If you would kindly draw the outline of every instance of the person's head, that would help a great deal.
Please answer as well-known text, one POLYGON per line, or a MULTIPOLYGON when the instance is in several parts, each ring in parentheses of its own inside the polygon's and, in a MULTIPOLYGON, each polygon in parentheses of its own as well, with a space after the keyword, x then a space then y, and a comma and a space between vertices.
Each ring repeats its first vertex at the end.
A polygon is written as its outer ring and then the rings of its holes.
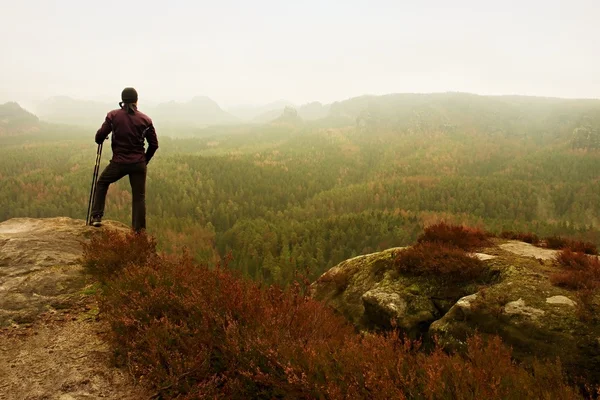
POLYGON ((131 114, 135 113, 135 109, 137 105, 138 99, 138 93, 134 88, 130 87, 126 87, 121 94, 122 103, 120 103, 121 107, 126 109, 131 114))
POLYGON ((128 104, 137 104, 138 98, 138 94, 136 90, 132 87, 127 87, 122 91, 121 98, 123 103, 128 104))

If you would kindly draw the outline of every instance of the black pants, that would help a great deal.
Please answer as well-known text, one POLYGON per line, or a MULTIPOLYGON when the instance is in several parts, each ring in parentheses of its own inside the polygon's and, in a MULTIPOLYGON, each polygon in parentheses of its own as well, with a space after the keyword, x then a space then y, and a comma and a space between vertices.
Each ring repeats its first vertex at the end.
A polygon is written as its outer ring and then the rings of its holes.
POLYGON ((147 167, 145 162, 130 164, 115 163, 111 161, 104 170, 98 179, 96 192, 92 208, 92 216, 97 217, 101 217, 104 215, 105 201, 109 185, 119 180, 126 175, 128 175, 132 191, 132 226, 135 231, 139 231, 146 228, 145 188, 147 167))

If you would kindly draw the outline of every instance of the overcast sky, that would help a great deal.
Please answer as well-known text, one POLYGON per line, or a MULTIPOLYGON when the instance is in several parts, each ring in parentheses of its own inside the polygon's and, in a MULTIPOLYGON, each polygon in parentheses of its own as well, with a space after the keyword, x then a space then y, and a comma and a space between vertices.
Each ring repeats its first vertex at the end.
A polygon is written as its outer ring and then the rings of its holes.
POLYGON ((57 95, 87 99, 118 100, 122 87, 131 85, 138 89, 141 101, 187 100, 197 95, 207 95, 223 105, 256 104, 285 99, 298 103, 313 101, 329 102, 364 94, 460 91, 484 94, 522 94, 546 96, 600 98, 600 0, 440 1, 369 0, 235 1, 129 0, 0 0, 0 101, 15 100, 26 102, 57 95))

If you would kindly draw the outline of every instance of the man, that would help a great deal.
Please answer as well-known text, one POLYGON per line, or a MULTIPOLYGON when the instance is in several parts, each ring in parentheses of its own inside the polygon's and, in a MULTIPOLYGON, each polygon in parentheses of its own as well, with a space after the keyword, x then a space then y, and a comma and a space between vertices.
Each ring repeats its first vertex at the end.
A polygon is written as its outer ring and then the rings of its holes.
POLYGON ((120 108, 109 112, 104 122, 95 135, 95 140, 98 144, 102 143, 112 131, 112 145, 113 157, 98 179, 95 197, 93 201, 91 224, 96 227, 101 226, 101 221, 104 214, 105 200, 109 185, 128 175, 132 191, 132 225, 134 230, 138 232, 146 228, 145 190, 147 165, 158 148, 157 136, 151 120, 148 116, 137 110, 138 95, 136 89, 128 87, 123 90, 121 96, 122 100, 119 104, 120 108), (148 141, 148 150, 144 150, 144 140, 148 141))

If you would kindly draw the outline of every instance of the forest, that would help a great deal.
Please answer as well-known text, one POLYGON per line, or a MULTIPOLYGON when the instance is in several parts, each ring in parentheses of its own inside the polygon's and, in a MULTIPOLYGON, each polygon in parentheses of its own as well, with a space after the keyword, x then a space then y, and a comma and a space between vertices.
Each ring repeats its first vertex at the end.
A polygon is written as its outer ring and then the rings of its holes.
MULTIPOLYGON (((279 118, 271 123, 162 130, 157 126, 160 148, 148 168, 147 197, 148 231, 157 238, 160 248, 171 253, 185 247, 198 261, 213 265, 229 255, 229 266, 258 281, 284 284, 291 282, 298 271, 307 271, 313 279, 340 261, 354 256, 414 242, 422 228, 440 220, 475 226, 497 233, 507 230, 533 232, 540 236, 561 235, 588 240, 600 245, 600 151, 600 101, 547 99, 527 97, 487 97, 454 93, 431 95, 365 96, 331 104, 326 118, 311 120, 279 118)), ((94 130, 46 123, 30 118, 13 125, 5 118, 0 126, 0 221, 15 217, 62 217, 85 218, 95 155, 94 130)), ((131 223, 131 201, 129 184, 126 178, 109 189, 105 218, 131 223)), ((112 153, 106 145, 101 164, 106 165, 112 153)))

